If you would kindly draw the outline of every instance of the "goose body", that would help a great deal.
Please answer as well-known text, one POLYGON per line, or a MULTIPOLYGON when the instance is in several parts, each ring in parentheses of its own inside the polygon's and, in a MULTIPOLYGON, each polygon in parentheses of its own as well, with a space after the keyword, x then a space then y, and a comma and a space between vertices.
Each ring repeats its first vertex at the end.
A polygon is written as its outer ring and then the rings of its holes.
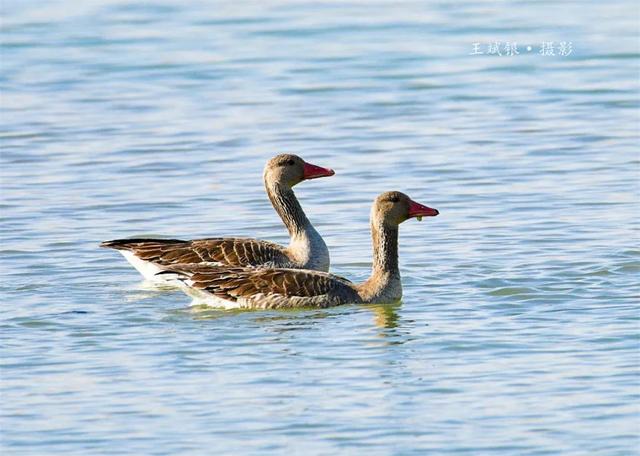
POLYGON ((237 308, 256 309, 276 309, 310 307, 328 307, 350 302, 362 302, 353 283, 341 277, 324 272, 281 268, 234 268, 213 266, 204 264, 188 265, 176 265, 159 274, 167 280, 176 280, 186 294, 192 297, 194 303, 229 309, 237 308))
POLYGON ((340 276, 323 272, 285 268, 260 268, 256 269, 198 264, 178 264, 167 268, 158 275, 178 282, 186 293, 194 298, 195 302, 228 308, 273 309, 312 307, 320 308, 352 303, 390 303, 398 301, 402 296, 401 278, 398 266, 398 225, 407 218, 438 215, 438 211, 415 202, 401 192, 386 192, 379 196, 374 203, 371 214, 371 223, 373 246, 373 264, 371 278, 360 284, 355 284, 340 276))
POLYGON ((191 240, 139 238, 105 241, 100 246, 118 250, 146 279, 154 281, 165 281, 158 273, 171 265, 189 263, 194 264, 203 263, 214 266, 247 267, 276 267, 328 271, 330 264, 329 252, 325 242, 309 221, 294 193, 292 187, 301 181, 334 175, 333 170, 310 164, 296 155, 284 154, 275 157, 267 162, 263 175, 266 191, 273 206, 290 233, 290 245, 285 247, 272 242, 248 238, 210 238, 191 240))

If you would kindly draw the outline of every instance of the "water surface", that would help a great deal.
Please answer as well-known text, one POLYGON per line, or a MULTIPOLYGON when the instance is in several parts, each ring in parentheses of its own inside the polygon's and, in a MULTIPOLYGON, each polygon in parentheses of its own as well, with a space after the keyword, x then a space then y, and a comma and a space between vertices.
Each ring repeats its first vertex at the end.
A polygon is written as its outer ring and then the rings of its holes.
POLYGON ((639 417, 638 273, 640 269, 639 214, 639 11, 636 2, 442 2, 252 2, 104 1, 11 1, 3 3, 1 99, 2 339, 0 447, 4 454, 373 454, 628 455, 638 451, 639 417), (368 277, 370 261, 369 207, 378 192, 397 189, 442 212, 437 218, 406 222, 400 229, 400 257, 405 297, 400 305, 278 312, 233 312, 190 307, 186 295, 151 288, 117 253, 97 248, 101 240, 130 236, 196 237, 238 235, 287 242, 286 232, 263 194, 261 173, 265 160, 280 152, 296 152, 313 163, 334 168, 337 176, 301 184, 295 188, 308 214, 331 248, 332 271, 358 281, 368 277), (520 55, 471 55, 475 41, 485 46, 494 40, 519 43, 520 55), (572 42, 571 55, 539 55, 541 42, 572 42))

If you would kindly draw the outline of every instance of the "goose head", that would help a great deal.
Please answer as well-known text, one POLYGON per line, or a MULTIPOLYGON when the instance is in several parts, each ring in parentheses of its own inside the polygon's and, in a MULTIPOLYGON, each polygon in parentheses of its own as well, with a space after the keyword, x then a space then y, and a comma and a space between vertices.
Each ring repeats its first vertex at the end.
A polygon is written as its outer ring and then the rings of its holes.
POLYGON ((264 171, 264 178, 266 183, 276 183, 290 188, 305 180, 313 179, 323 177, 333 176, 335 173, 332 169, 320 167, 307 162, 297 155, 289 154, 281 154, 274 157, 267 162, 264 171))
POLYGON ((423 216, 437 216, 439 211, 416 202, 404 193, 396 191, 392 191, 383 193, 377 197, 372 207, 371 220, 388 227, 396 227, 401 223, 411 218, 416 218, 420 221, 423 216))

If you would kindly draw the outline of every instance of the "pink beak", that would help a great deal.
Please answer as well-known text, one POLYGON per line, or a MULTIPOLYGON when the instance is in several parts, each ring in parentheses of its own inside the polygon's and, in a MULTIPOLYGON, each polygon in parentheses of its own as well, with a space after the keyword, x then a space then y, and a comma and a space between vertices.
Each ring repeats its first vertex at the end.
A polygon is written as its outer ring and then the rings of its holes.
POLYGON ((306 180, 318 178, 323 177, 333 176, 335 173, 335 171, 329 168, 325 168, 308 163, 305 162, 303 170, 303 179, 306 180))
POLYGON ((437 216, 440 212, 436 209, 431 208, 411 200, 409 208, 409 217, 437 216))

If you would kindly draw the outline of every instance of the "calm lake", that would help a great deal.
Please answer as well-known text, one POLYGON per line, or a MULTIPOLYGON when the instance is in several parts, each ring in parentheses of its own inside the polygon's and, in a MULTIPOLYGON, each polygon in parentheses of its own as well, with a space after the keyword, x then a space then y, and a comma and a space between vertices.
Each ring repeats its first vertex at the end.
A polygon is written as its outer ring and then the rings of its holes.
POLYGON ((427 455, 628 455, 640 452, 639 227, 640 199, 640 5, 632 2, 363 2, 54 1, 7 1, 2 4, 0 183, 2 301, 0 359, 0 452, 5 455, 178 454, 427 455), (98 248, 101 240, 132 236, 201 237, 246 236, 286 243, 289 238, 262 189, 262 168, 271 155, 293 152, 313 163, 335 169, 336 176, 297 185, 295 193, 331 251, 332 271, 358 282, 370 275, 371 245, 368 220, 372 200, 382 191, 399 190, 440 211, 439 217, 408 221, 400 227, 400 260, 405 296, 399 305, 347 306, 325 310, 237 312, 190 306, 190 298, 178 291, 163 291, 147 283, 117 252, 98 248))

